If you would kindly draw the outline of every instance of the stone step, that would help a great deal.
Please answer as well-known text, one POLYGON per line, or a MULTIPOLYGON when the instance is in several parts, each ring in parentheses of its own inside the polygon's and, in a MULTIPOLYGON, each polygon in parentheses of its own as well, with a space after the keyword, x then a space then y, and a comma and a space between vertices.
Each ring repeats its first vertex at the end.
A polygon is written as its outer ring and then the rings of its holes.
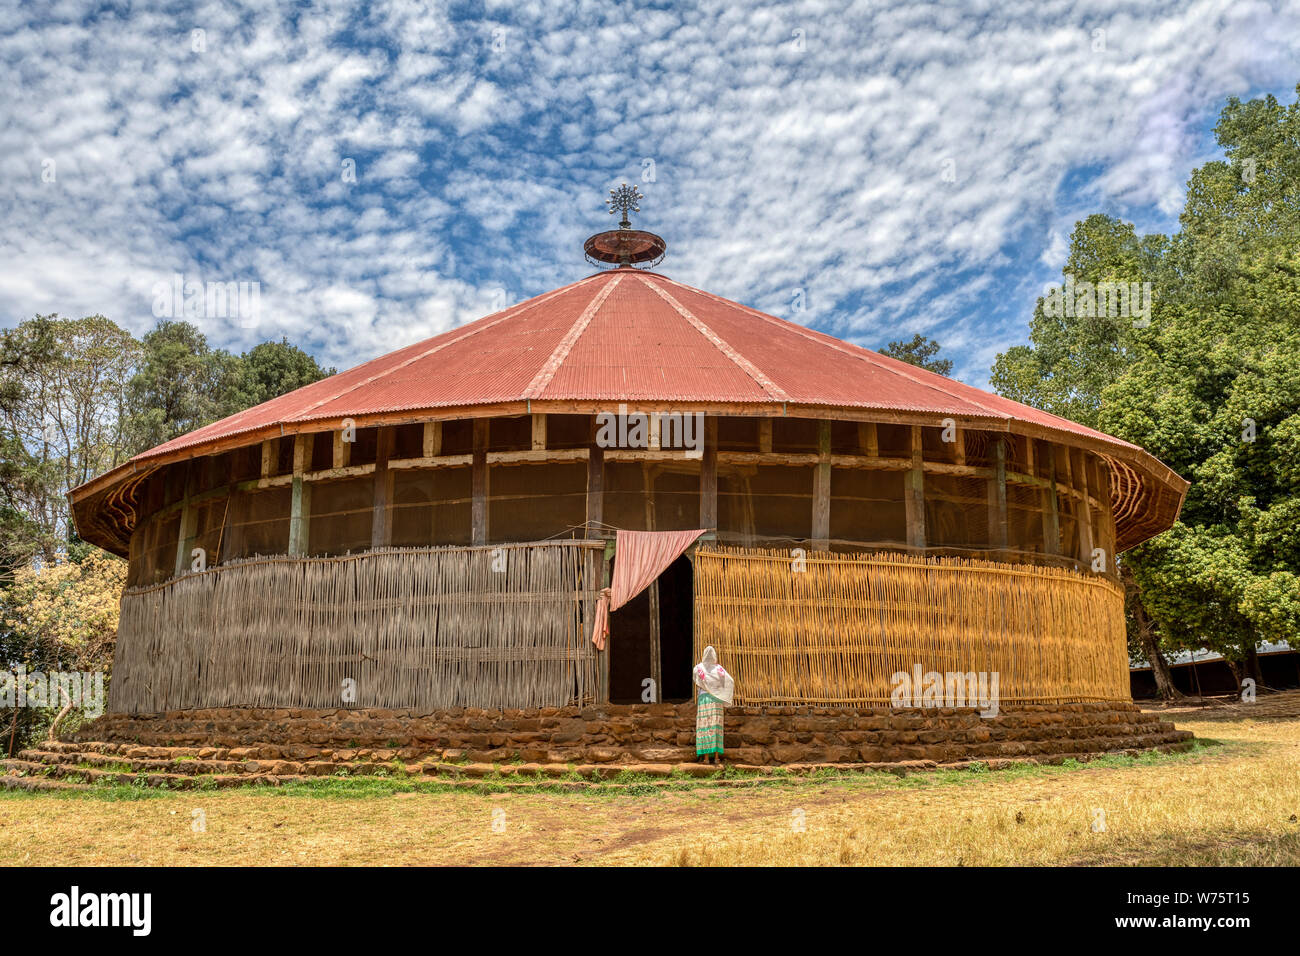
MULTIPOLYGON (((1149 751, 1178 752, 1194 746, 1189 734, 1180 733, 1142 741, 1142 746, 1113 751, 1081 751, 979 761, 944 763, 928 760, 834 764, 815 762, 796 763, 781 767, 728 763, 728 769, 745 772, 742 777, 722 777, 717 767, 704 764, 452 764, 430 763, 402 769, 405 777, 436 776, 440 785, 462 788, 489 786, 510 789, 537 788, 583 790, 598 787, 663 787, 676 785, 675 777, 689 777, 706 786, 740 787, 786 775, 801 776, 829 770, 844 772, 882 771, 900 775, 944 769, 999 769, 1023 763, 1058 764, 1070 759, 1086 762, 1108 753, 1135 756, 1149 751), (648 781, 619 782, 623 774, 652 778, 648 781)), ((26 751, 24 757, 0 761, 0 786, 11 789, 38 790, 88 790, 97 785, 139 785, 179 790, 220 789, 254 785, 275 786, 321 778, 319 773, 238 772, 234 773, 185 773, 161 772, 143 766, 130 772, 79 765, 76 754, 26 751), (48 762, 30 757, 54 758, 48 762)), ((337 772, 342 768, 360 777, 385 768, 370 764, 352 766, 325 764, 337 772)))
MULTIPOLYGON (((586 707, 524 711, 449 710, 430 714, 373 710, 293 711, 239 708, 146 715, 110 714, 78 729, 67 740, 41 745, 46 753, 98 753, 109 759, 86 763, 126 762, 141 772, 188 775, 198 773, 322 775, 331 765, 373 763, 592 764, 684 764, 694 761, 694 706, 684 704, 586 707), (190 761, 204 765, 200 771, 178 765, 190 761)), ((728 754, 742 763, 758 765, 884 763, 924 760, 944 763, 1151 747, 1185 738, 1172 725, 1125 702, 1021 706, 982 719, 974 709, 892 710, 882 708, 738 707, 727 711, 725 732, 728 754)))

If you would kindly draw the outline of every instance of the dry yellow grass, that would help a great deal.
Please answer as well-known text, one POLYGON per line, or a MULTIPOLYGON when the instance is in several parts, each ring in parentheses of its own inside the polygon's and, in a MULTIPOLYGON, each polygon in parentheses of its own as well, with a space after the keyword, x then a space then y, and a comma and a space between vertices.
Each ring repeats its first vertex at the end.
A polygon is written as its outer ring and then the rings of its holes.
POLYGON ((759 789, 694 789, 642 795, 439 792, 360 797, 312 796, 237 791, 181 793, 131 802, 13 794, 0 799, 0 864, 292 864, 675 864, 948 865, 1055 864, 1296 865, 1300 858, 1300 693, 1286 703, 1175 714, 1178 725, 1223 743, 1196 755, 1160 759, 1154 763, 981 774, 951 773, 900 780, 872 776, 850 782, 806 780, 759 789), (191 828, 193 810, 203 810, 208 829, 196 834, 191 828), (1105 831, 1093 832, 1097 809, 1104 811, 1105 831))

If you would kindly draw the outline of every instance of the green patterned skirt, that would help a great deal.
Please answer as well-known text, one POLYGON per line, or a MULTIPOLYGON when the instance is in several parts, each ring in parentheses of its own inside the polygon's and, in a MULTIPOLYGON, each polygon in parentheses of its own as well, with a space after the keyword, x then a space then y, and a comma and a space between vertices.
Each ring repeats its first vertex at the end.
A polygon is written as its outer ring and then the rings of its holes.
POLYGON ((725 706, 722 701, 706 692, 700 691, 698 696, 696 734, 697 755, 723 754, 723 717, 725 706))

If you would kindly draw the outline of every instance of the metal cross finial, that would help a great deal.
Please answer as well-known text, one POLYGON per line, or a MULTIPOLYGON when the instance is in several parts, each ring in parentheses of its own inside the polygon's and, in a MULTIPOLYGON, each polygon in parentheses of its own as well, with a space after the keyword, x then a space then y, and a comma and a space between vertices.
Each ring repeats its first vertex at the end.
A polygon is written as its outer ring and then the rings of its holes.
POLYGON ((607 201, 611 215, 621 211, 623 216, 619 224, 620 229, 630 229, 631 224, 628 218, 628 211, 639 211, 639 201, 645 198, 636 186, 623 183, 619 187, 610 190, 610 197, 607 201))

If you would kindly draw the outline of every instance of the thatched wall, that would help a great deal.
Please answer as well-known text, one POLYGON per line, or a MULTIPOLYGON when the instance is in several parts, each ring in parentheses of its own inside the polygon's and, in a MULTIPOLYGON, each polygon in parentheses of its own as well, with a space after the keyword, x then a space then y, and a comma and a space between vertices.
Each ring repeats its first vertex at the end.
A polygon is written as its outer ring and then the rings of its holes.
POLYGON ((333 558, 267 558, 232 564, 124 594, 108 710, 135 713, 220 706, 441 708, 455 706, 498 707, 562 706, 596 699, 598 671, 589 635, 603 557, 600 542, 562 541, 548 543, 474 548, 387 550, 333 558), (355 680, 355 701, 343 698, 346 679, 355 680))
POLYGON ((881 554, 861 557, 809 552, 805 570, 796 571, 791 552, 723 548, 698 551, 695 562, 695 658, 710 643, 736 679, 739 703, 888 703, 892 674, 921 665, 924 672, 998 672, 1001 702, 1052 702, 1130 699, 1122 588, 1104 576, 967 559, 881 554))

